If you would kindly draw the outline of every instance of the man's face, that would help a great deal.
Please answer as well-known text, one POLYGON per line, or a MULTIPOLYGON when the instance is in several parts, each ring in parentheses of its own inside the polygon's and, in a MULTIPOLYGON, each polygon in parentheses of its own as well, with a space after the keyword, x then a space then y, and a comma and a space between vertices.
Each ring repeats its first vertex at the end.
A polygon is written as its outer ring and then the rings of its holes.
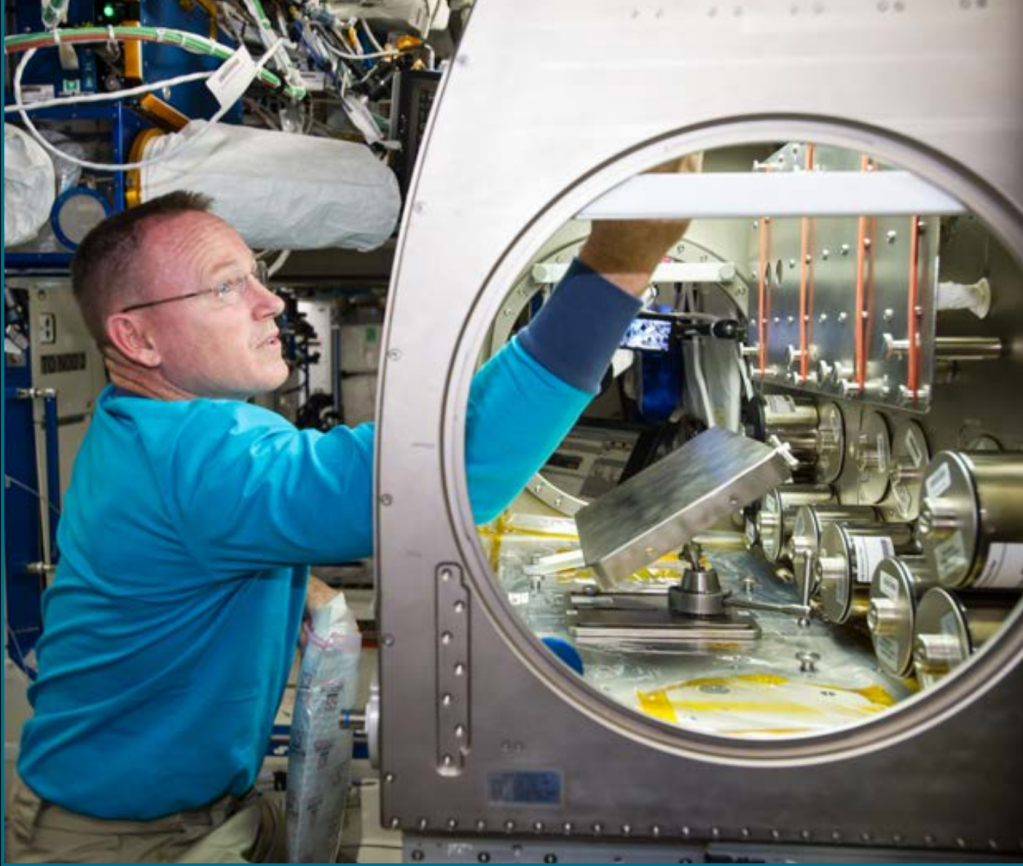
MULTIPOLYGON (((284 310, 284 302, 253 277, 226 303, 213 292, 131 312, 154 345, 159 359, 159 371, 168 382, 187 393, 202 397, 243 399, 278 388, 288 376, 274 319, 284 310)), ((189 212, 163 220, 145 231, 140 273, 144 282, 135 304, 210 289, 253 273, 254 256, 237 232, 221 219, 201 212, 189 212)))

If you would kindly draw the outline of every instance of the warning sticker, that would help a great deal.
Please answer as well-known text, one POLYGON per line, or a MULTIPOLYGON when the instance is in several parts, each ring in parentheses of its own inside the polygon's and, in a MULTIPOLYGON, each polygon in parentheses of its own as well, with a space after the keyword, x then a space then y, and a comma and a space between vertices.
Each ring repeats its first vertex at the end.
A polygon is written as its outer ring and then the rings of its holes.
POLYGON ((897 599, 899 595, 899 583, 897 579, 886 573, 882 572, 878 574, 879 580, 879 587, 882 594, 886 597, 893 600, 897 599))
POLYGON ((888 670, 896 670, 899 668, 898 661, 898 653, 899 645, 896 639, 889 636, 882 636, 875 639, 875 651, 878 658, 888 670))
POLYGON ((871 584, 874 571, 882 560, 894 555, 894 544, 890 538, 882 536, 851 536, 855 557, 855 564, 854 575, 857 583, 871 584))
POLYGON ((892 489, 897 505, 901 514, 909 514, 912 506, 912 495, 908 487, 903 484, 893 484, 892 489))
POLYGON ((918 439, 916 431, 911 428, 907 432, 905 440, 906 448, 912 460, 912 464, 914 468, 918 468, 922 466, 925 461, 925 457, 923 448, 918 439))
POLYGON ((967 568, 970 564, 964 546, 961 533, 957 531, 945 541, 935 546, 934 551, 935 566, 940 583, 944 583, 953 575, 967 568))
POLYGON ((931 472, 925 483, 926 492, 928 497, 937 498, 944 494, 950 488, 952 481, 951 471, 947 463, 941 463, 931 472))
POLYGON ((772 394, 765 397, 765 401, 767 408, 776 413, 794 413, 796 409, 796 404, 793 398, 787 395, 772 394))
POLYGON ((983 571, 976 582, 976 587, 993 588, 1005 588, 1014 589, 1023 588, 1023 544, 1017 543, 991 543, 983 571))

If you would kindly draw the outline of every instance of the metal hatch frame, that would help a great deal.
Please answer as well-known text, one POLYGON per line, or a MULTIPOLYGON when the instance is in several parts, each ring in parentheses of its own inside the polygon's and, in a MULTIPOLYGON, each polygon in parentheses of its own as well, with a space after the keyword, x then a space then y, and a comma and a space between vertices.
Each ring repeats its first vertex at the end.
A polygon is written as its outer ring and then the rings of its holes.
POLYGON ((440 833, 451 839, 488 832, 568 835, 573 839, 720 840, 1018 850, 1018 792, 1023 775, 1018 736, 1023 700, 1023 613, 941 688, 915 698, 877 722, 829 735, 771 743, 736 742, 692 734, 649 721, 599 696, 554 659, 511 613, 498 592, 472 524, 462 461, 466 399, 476 357, 515 277, 559 226, 603 193, 640 171, 684 152, 763 141, 807 140, 860 149, 921 175, 970 207, 1019 258, 1023 246, 1023 5, 941 3, 903 7, 838 0, 809 7, 765 0, 729 7, 689 1, 669 5, 489 0, 478 5, 440 95, 406 209, 391 292, 379 401, 376 531, 381 639, 383 821, 412 833, 440 833), (488 773, 546 771, 560 780, 557 801, 495 802, 488 798, 488 773), (956 57, 954 89, 936 87, 952 53, 956 57))

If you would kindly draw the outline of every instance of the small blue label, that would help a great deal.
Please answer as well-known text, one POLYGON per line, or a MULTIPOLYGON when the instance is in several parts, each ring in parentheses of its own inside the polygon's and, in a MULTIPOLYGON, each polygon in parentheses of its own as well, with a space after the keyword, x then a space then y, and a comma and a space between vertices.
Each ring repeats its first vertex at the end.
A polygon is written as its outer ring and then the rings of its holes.
POLYGON ((561 773, 554 771, 510 771, 488 774, 488 800, 491 805, 540 805, 561 806, 561 773))

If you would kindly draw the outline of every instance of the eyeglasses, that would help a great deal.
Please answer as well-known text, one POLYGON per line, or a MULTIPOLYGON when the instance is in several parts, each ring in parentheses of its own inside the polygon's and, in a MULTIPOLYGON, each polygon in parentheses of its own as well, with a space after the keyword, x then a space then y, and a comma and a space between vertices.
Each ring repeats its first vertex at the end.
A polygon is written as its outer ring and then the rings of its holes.
POLYGON ((209 294, 213 294, 221 304, 226 306, 236 304, 253 280, 264 287, 268 287, 269 275, 268 265, 263 261, 257 260, 251 272, 242 276, 222 283, 215 287, 174 296, 154 301, 131 305, 120 311, 124 313, 209 294))

